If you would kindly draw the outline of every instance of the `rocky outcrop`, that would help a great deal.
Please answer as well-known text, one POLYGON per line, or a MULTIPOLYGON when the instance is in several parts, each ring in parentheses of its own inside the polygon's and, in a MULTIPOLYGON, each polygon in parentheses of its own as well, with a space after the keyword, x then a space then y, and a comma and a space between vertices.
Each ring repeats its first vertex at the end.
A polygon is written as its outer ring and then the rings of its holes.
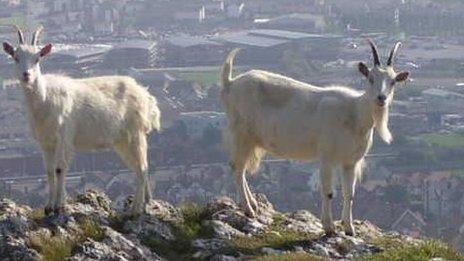
POLYGON ((66 204, 66 214, 55 217, 45 217, 42 210, 33 210, 26 206, 18 205, 7 199, 0 200, 0 260, 7 260, 174 260, 183 259, 222 260, 240 260, 258 256, 291 253, 305 253, 335 259, 350 259, 354 257, 381 252, 382 248, 372 243, 376 238, 388 237, 413 244, 420 241, 394 233, 386 233, 367 221, 356 221, 355 226, 358 232, 358 237, 347 236, 341 233, 333 237, 325 237, 319 219, 306 210, 283 214, 276 211, 264 195, 256 195, 259 205, 258 218, 248 218, 234 201, 226 197, 217 198, 204 207, 177 208, 164 201, 152 200, 146 208, 146 213, 138 217, 129 217, 124 214, 130 207, 130 198, 122 209, 115 209, 106 194, 89 191, 66 204))

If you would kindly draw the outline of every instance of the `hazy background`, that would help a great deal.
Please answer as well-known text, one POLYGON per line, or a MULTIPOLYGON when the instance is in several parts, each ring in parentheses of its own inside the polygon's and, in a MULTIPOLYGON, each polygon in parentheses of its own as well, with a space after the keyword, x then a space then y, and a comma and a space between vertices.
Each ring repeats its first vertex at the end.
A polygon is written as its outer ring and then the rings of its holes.
MULTIPOLYGON (((345 84, 362 90, 364 82, 355 66, 360 60, 373 64, 364 38, 370 37, 376 41, 384 58, 397 40, 404 43, 396 63, 397 68, 412 71, 412 81, 397 87, 396 100, 391 109, 390 124, 396 141, 389 147, 376 138, 363 180, 358 186, 354 205, 356 219, 368 219, 382 227, 417 236, 423 235, 442 238, 463 249, 464 235, 464 111, 464 6, 463 1, 393 0, 214 0, 106 0, 0 0, 0 38, 14 43, 18 42, 11 24, 17 24, 30 35, 40 23, 46 26, 40 43, 54 43, 54 53, 43 63, 43 72, 62 73, 76 77, 110 74, 130 75, 146 86, 159 99, 162 111, 164 131, 151 137, 150 166, 156 197, 178 204, 191 201, 203 203, 217 195, 236 197, 234 179, 227 164, 228 156, 222 147, 221 132, 226 122, 219 100, 218 71, 228 51, 238 46, 244 49, 237 59, 236 72, 257 68, 278 72, 316 85, 345 84)), ((30 135, 23 105, 22 91, 14 77, 12 60, 2 53, 0 62, 0 197, 9 197, 36 207, 44 204, 47 190, 40 150, 30 135)), ((319 214, 318 165, 268 158, 258 175, 249 178, 254 190, 265 193, 280 210, 308 209, 319 214)), ((112 151, 77 155, 67 182, 67 191, 72 195, 90 188, 104 190, 114 199, 120 200, 134 191, 134 177, 112 151)), ((342 205, 337 196, 336 209, 342 205)))

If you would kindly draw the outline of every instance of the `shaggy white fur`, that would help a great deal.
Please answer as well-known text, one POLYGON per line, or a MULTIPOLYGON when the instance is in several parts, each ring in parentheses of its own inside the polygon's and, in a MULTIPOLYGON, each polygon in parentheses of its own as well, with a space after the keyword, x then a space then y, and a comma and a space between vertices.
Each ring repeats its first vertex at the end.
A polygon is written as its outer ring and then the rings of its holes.
MULTIPOLYGON (((48 74, 42 75, 39 64, 42 59, 51 52, 51 44, 40 49, 35 45, 40 29, 34 35, 31 46, 20 40, 20 44, 16 49, 7 43, 3 44, 5 50, 15 61, 15 69, 24 91, 29 121, 34 136, 42 148, 49 184, 49 200, 46 209, 47 214, 54 210, 56 214, 62 211, 65 202, 65 179, 69 166, 76 151, 86 151, 107 148, 113 148, 121 157, 137 174, 138 183, 133 210, 134 214, 140 213, 143 209, 144 204, 151 198, 151 192, 147 180, 148 170, 147 147, 147 135, 153 130, 160 130, 160 112, 158 108, 156 99, 143 87, 130 77, 118 76, 109 76, 79 79, 73 79, 67 76, 48 74)), ((18 35, 22 34, 18 29, 18 35)))

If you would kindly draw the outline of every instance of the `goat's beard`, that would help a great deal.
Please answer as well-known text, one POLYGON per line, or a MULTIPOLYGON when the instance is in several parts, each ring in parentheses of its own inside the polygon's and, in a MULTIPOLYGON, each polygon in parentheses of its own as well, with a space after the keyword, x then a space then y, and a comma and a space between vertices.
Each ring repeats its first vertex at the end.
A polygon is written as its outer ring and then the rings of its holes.
POLYGON ((384 107, 375 106, 373 116, 374 123, 374 127, 377 132, 382 139, 382 140, 388 144, 392 142, 393 138, 391 133, 388 127, 389 113, 389 107, 387 103, 384 107))

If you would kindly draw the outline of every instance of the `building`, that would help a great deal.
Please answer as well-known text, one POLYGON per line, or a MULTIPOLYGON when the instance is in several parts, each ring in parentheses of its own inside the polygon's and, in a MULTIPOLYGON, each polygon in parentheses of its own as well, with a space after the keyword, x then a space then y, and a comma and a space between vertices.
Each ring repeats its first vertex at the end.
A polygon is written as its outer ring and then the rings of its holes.
POLYGON ((405 210, 402 215, 392 224, 391 229, 410 236, 414 237, 418 237, 424 234, 426 226, 427 225, 419 213, 415 213, 413 212, 409 209, 405 210))
POLYGON ((194 139, 197 138, 201 138, 205 131, 209 128, 213 128, 221 130, 226 126, 227 120, 225 113, 220 112, 204 111, 198 111, 196 112, 187 112, 179 114, 178 124, 182 124, 186 127, 187 135, 194 139))
POLYGON ((113 47, 109 51, 105 53, 104 60, 99 69, 104 70, 110 68, 116 70, 123 71, 129 68, 151 68, 156 65, 157 53, 157 43, 153 41, 139 39, 135 39, 124 42, 118 43, 113 44, 113 47))

